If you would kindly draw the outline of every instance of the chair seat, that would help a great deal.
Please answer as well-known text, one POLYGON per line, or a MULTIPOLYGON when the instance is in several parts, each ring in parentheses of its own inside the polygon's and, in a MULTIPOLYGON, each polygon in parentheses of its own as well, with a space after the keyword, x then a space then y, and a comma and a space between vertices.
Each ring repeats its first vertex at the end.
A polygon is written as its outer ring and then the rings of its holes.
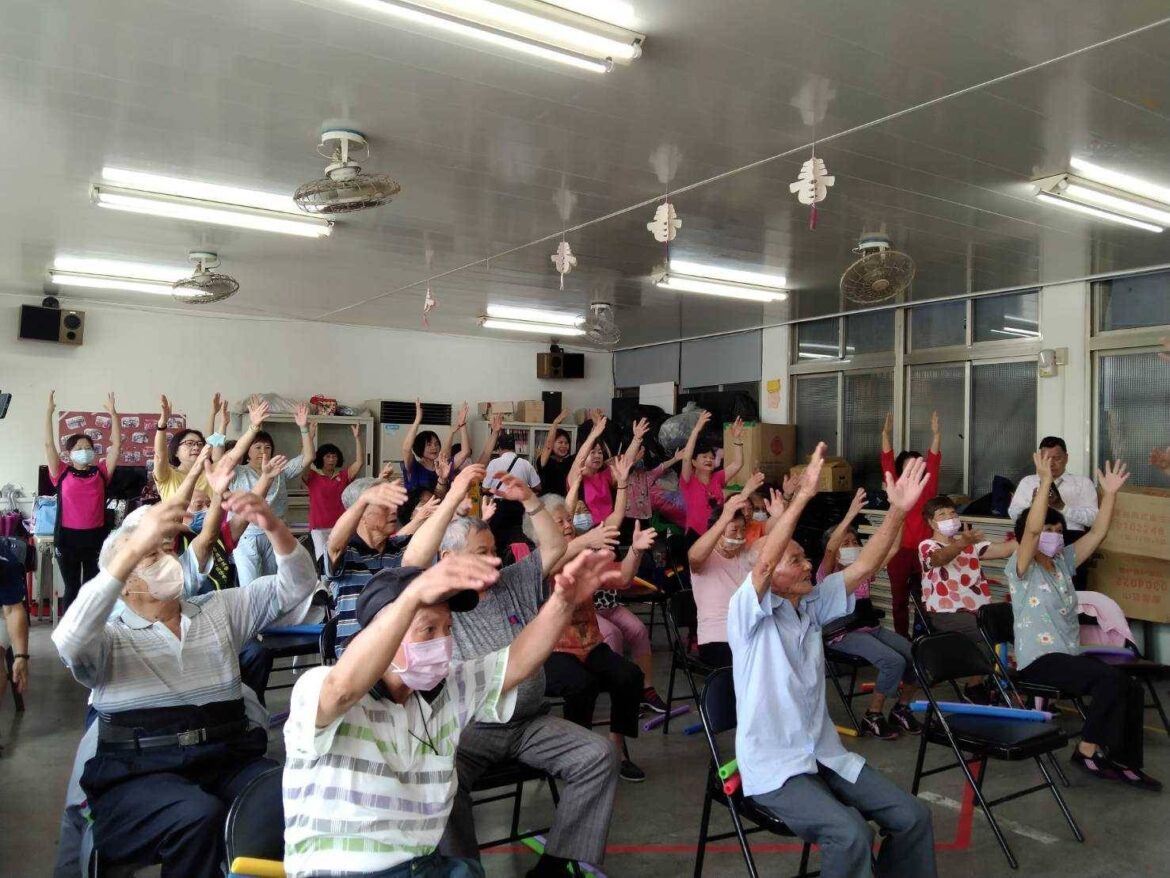
POLYGON ((472 787, 473 791, 484 791, 504 786, 514 785, 520 782, 543 780, 547 775, 541 770, 516 761, 509 761, 493 765, 478 778, 472 787))
POLYGON ((858 668, 868 666, 870 663, 867 659, 838 650, 828 645, 824 646, 825 656, 827 660, 834 663, 854 666, 858 668))
MULTIPOLYGON (((795 833, 781 820, 769 811, 756 804, 752 798, 743 795, 742 790, 737 790, 731 797, 738 813, 760 827, 777 834, 792 837, 797 837, 795 833)), ((723 790, 722 783, 709 773, 708 778, 711 797, 722 804, 727 805, 727 796, 723 790)))
MULTIPOLYGON (((961 749, 971 752, 983 753, 1000 759, 1011 760, 1029 759, 1062 747, 1068 742, 1068 735, 1056 724, 961 714, 946 714, 946 720, 961 749)), ((949 747, 949 741, 939 725, 932 721, 928 734, 929 741, 949 747)))
POLYGON ((1139 657, 1103 654, 1095 654, 1090 656, 1103 663, 1111 666, 1133 676, 1155 679, 1163 679, 1170 676, 1170 666, 1162 664, 1139 657))
POLYGON ((261 646, 276 658, 281 658, 319 653, 319 645, 320 639, 318 635, 300 634, 265 635, 264 639, 259 642, 261 646))

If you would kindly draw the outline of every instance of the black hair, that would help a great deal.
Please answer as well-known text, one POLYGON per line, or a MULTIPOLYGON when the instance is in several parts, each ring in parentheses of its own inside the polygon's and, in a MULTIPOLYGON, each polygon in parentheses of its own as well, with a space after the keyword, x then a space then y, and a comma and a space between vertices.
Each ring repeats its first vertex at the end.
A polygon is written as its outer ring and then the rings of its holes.
POLYGON ((324 465, 324 458, 326 454, 334 454, 337 458, 337 468, 340 469, 344 464, 344 458, 339 447, 332 443, 326 443, 318 447, 313 463, 317 469, 323 469, 324 465))
POLYGON ((423 496, 427 494, 434 496, 434 492, 431 488, 423 487, 418 487, 408 492, 407 499, 402 505, 398 507, 397 516, 400 525, 404 525, 409 522, 416 508, 423 500, 423 496))
POLYGON ((461 443, 454 443, 451 447, 450 451, 453 459, 462 449, 461 443))
POLYGON ((83 433, 76 433, 78 434, 73 434, 66 438, 65 443, 65 447, 67 451, 72 451, 81 440, 89 441, 92 449, 93 444, 93 440, 88 436, 83 433))
POLYGON ((897 456, 895 460, 895 475, 900 477, 902 475, 903 467, 908 460, 923 457, 918 451, 902 451, 897 456))
MULTIPOLYGON (((837 527, 835 524, 825 529, 821 537, 821 550, 822 554, 826 552, 830 541, 837 527)), ((855 525, 850 525, 847 532, 852 534, 860 540, 860 534, 858 529, 855 525)))
POLYGON ((1040 442, 1038 448, 1041 450, 1055 448, 1060 448, 1063 452, 1067 454, 1067 447, 1065 442, 1061 437, 1053 436, 1045 436, 1040 442))
MULTIPOLYGON (((1062 532, 1067 532, 1067 527, 1065 518, 1061 513, 1051 508, 1047 508, 1046 514, 1044 522, 1044 526, 1060 524, 1062 532)), ((1025 529, 1027 520, 1031 507, 1020 514, 1014 525, 1014 531, 1017 543, 1022 539, 1025 529)))
MULTIPOLYGON (((708 529, 714 526, 720 519, 723 513, 723 505, 716 505, 712 510, 708 520, 708 529)), ((745 509, 740 509, 736 514, 734 518, 742 519, 746 525, 747 521, 747 517, 745 513, 745 509)))
POLYGON ((427 444, 432 439, 440 442, 438 434, 430 430, 424 430, 417 434, 412 445, 412 452, 416 458, 422 458, 427 444))
POLYGON ((571 449, 572 441, 572 437, 566 430, 558 428, 555 432, 554 439, 554 440, 564 437, 569 444, 571 449))
POLYGON ((249 445, 249 452, 252 446, 260 442, 266 442, 275 454, 276 447, 271 434, 264 430, 259 430, 254 437, 249 445))
POLYGON ((497 448, 502 451, 508 452, 515 451, 516 445, 516 439, 514 435, 506 433, 501 433, 498 438, 497 443, 497 448))
POLYGON ((711 442, 701 440, 697 442, 694 448, 692 456, 692 460, 705 453, 715 453, 715 448, 711 442))
POLYGON ((933 522, 933 519, 936 512, 942 509, 957 509, 956 505, 952 499, 946 495, 939 495, 925 502, 922 512, 923 518, 929 523, 933 522))
MULTIPOLYGON (((176 467, 180 464, 177 456, 179 446, 187 435, 195 434, 205 445, 206 441, 204 434, 200 431, 196 429, 185 429, 175 433, 171 438, 168 444, 169 461, 172 466, 176 467)), ((160 427, 165 427, 165 425, 160 425, 160 427)))

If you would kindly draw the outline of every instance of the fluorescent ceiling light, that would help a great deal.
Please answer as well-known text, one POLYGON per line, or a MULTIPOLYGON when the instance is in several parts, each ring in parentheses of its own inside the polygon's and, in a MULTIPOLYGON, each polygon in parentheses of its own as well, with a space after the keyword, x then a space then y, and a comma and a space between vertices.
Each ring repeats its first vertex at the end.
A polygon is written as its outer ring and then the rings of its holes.
POLYGON ((481 324, 484 328, 511 331, 534 333, 557 336, 580 336, 585 334, 585 330, 578 327, 559 324, 545 324, 513 320, 486 317, 481 319, 481 324))
POLYGON ((1170 189, 1129 175, 1111 170, 1079 158, 1070 158, 1070 167, 1088 179, 1170 205, 1170 189))
POLYGON ((427 26, 539 58, 598 73, 609 72, 613 62, 628 63, 640 55, 643 35, 537 0, 513 0, 508 4, 486 0, 342 0, 348 4, 414 24, 427 26))
POLYGON ((1041 191, 1035 196, 1042 202, 1106 220, 1142 229, 1147 231, 1159 233, 1163 231, 1163 227, 1099 208, 1077 202, 1041 191))
POLYGON ((331 234, 332 222, 321 217, 308 215, 298 209, 292 199, 280 195, 112 168, 103 168, 103 182, 92 187, 92 198, 98 206, 135 213, 307 237, 323 237, 331 234))
POLYGON ((786 276, 737 269, 673 259, 671 259, 669 265, 670 273, 709 279, 722 280, 761 287, 784 288, 786 284, 786 276))
POLYGON ((575 326, 582 319, 580 315, 501 305, 489 304, 486 309, 488 317, 522 321, 532 323, 541 323, 562 326, 575 326))
POLYGON ((1070 199, 1100 207, 1107 210, 1151 221, 1157 224, 1170 225, 1170 209, 1161 209, 1147 205, 1138 201, 1081 184, 1070 182, 1063 189, 1061 194, 1070 199))
POLYGON ((759 302, 773 302, 786 300, 787 296, 785 292, 683 276, 674 276, 668 275, 655 284, 660 289, 675 292, 685 292, 759 302))
POLYGON ((1035 338, 1039 338, 1042 334, 1037 331, 1023 329, 1012 327, 1005 327, 998 329, 991 329, 990 331, 997 334, 1014 336, 1018 337, 1035 338))
POLYGON ((191 276, 191 268, 64 256, 57 256, 49 273, 51 281, 59 286, 117 290, 162 295, 173 294, 172 282, 191 276))

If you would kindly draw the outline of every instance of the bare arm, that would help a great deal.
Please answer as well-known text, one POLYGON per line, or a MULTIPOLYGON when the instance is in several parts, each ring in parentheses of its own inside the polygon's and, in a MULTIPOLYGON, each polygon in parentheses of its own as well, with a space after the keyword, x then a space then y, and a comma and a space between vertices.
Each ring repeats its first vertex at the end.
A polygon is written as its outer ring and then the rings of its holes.
POLYGON ((640 522, 636 520, 630 548, 622 562, 620 569, 621 575, 621 587, 626 587, 630 585, 637 574, 644 554, 652 548, 657 533, 651 528, 642 530, 640 522))
MULTIPOLYGON (((932 568, 944 567, 960 555, 966 547, 975 545, 985 540, 985 536, 981 530, 968 527, 952 538, 951 542, 932 551, 927 564, 932 568)), ((982 557, 992 557, 985 554, 982 557)))
POLYGON ((414 421, 404 436, 402 444, 403 466, 404 473, 412 470, 415 462, 413 450, 413 445, 420 427, 423 415, 421 398, 416 398, 416 408, 414 421))
POLYGON ((539 460, 541 468, 546 466, 551 455, 557 432, 560 425, 569 414, 569 410, 564 410, 554 418, 546 437, 540 453, 539 460))
POLYGON ((887 413, 881 432, 881 450, 885 453, 892 453, 893 449, 892 442, 892 436, 893 424, 892 413, 887 413))
POLYGON ((200 570, 205 566, 220 535, 220 528, 223 518, 222 493, 214 490, 211 497, 211 503, 205 516, 203 528, 191 542, 190 547, 193 551, 200 570))
POLYGON ((1034 462, 1036 467, 1039 483, 1029 511, 1016 555, 1017 576, 1023 577, 1033 562, 1048 509, 1048 499, 1053 480, 1050 461, 1044 453, 1038 451, 1033 454, 1034 462))
POLYGON ((313 471, 313 466, 316 455, 317 441, 317 432, 318 426, 316 420, 309 424, 310 454, 305 460, 305 465, 300 475, 301 481, 307 486, 312 479, 313 471))
POLYGON ((207 424, 207 429, 205 435, 210 435, 216 432, 216 421, 220 408, 222 400, 220 392, 215 392, 212 399, 210 412, 207 424))
POLYGON ((407 493, 400 483, 379 482, 366 489, 350 507, 345 511, 332 528, 327 543, 327 552, 331 570, 335 569, 357 529, 363 514, 370 505, 385 506, 390 516, 396 514, 399 507, 407 501, 407 493))
MULTIPOLYGON (((220 397, 219 418, 220 419, 219 432, 226 437, 230 420, 229 405, 227 398, 220 397)), ((224 448, 221 446, 215 446, 212 450, 212 461, 216 462, 224 456, 224 448)), ((212 419, 212 433, 216 432, 215 418, 212 419)))
POLYGON ((249 426, 237 441, 232 450, 224 454, 223 458, 231 461, 233 467, 238 466, 245 457, 258 431, 269 413, 269 405, 267 401, 251 402, 248 407, 249 426))
POLYGON ((168 422, 171 415, 171 406, 167 397, 162 394, 160 402, 160 414, 154 437, 154 451, 153 472, 156 483, 160 482, 168 477, 171 469, 168 452, 166 431, 168 422))
MULTIPOLYGON (((362 438, 363 428, 361 424, 354 424, 352 428, 354 439, 354 459, 348 470, 349 479, 355 479, 360 475, 365 464, 365 456, 362 438)), ((308 472, 308 465, 304 471, 308 472)))
POLYGON ((111 429, 109 446, 107 450, 106 460, 107 476, 112 477, 117 468, 120 454, 121 440, 121 428, 120 419, 117 411, 114 392, 110 392, 107 397, 105 408, 111 419, 111 429))
POLYGON ((444 535, 460 503, 466 495, 474 481, 482 482, 486 474, 485 466, 476 464, 462 470, 453 482, 450 489, 435 512, 425 520, 412 537, 403 555, 402 567, 428 567, 433 563, 444 535))
POLYGON ((769 590, 771 578, 775 568, 790 542, 800 516, 808 502, 817 493, 817 486, 827 446, 822 442, 817 445, 806 468, 801 475, 798 487, 776 526, 765 537, 752 573, 752 582, 758 599, 762 599, 769 590))
POLYGON ((724 471, 727 481, 731 481, 739 473, 743 466, 743 437, 744 425, 741 417, 737 417, 732 426, 731 433, 733 440, 732 457, 730 462, 724 461, 724 471))
POLYGON ((862 547, 857 560, 843 571, 846 592, 851 594, 864 582, 869 580, 881 567, 901 532, 906 515, 910 513, 925 489, 928 481, 926 462, 921 458, 914 458, 904 466, 902 475, 895 482, 891 474, 885 474, 885 484, 890 503, 890 508, 878 530, 862 547))
POLYGON ((618 527, 602 524, 568 541, 564 554, 550 572, 555 573, 564 567, 583 552, 590 550, 604 551, 616 549, 620 536, 618 527))
POLYGON ((45 443, 45 452, 47 468, 52 479, 56 480, 60 476, 61 466, 54 420, 56 412, 55 397, 55 391, 49 391, 48 406, 46 418, 45 443))
POLYGON ((847 511, 846 515, 833 531, 826 546, 821 565, 823 569, 830 571, 835 568, 837 560, 837 554, 851 528, 852 524, 866 503, 867 497, 864 489, 858 489, 847 511))
POLYGON ((471 458, 473 452, 469 429, 465 420, 460 428, 460 439, 461 449, 454 459, 454 465, 457 470, 462 468, 465 463, 471 458))
POLYGON ((941 446, 942 438, 940 420, 936 410, 931 416, 931 421, 932 441, 930 447, 930 451, 937 455, 941 450, 941 446))
POLYGON ((605 519, 605 523, 619 526, 624 518, 628 500, 628 484, 634 461, 626 454, 614 462, 611 466, 611 471, 615 484, 615 492, 614 507, 609 516, 605 519))
POLYGON ((693 460, 699 437, 704 429, 710 422, 712 416, 708 411, 702 411, 689 436, 683 451, 681 478, 688 481, 693 477, 693 460))
POLYGON ((737 494, 728 499, 724 504, 720 518, 712 527, 708 528, 692 546, 688 552, 688 561, 692 572, 697 572, 702 570, 723 534, 726 527, 747 504, 747 498, 741 494, 737 494))
POLYGON ((307 404, 301 403, 296 407, 295 422, 299 429, 301 437, 301 444, 300 455, 305 467, 311 465, 315 454, 313 444, 308 425, 309 413, 309 408, 307 404))
POLYGON ((1106 461, 1104 471, 1097 470, 1097 478, 1103 492, 1097 516, 1091 529, 1074 544, 1074 560, 1078 567, 1090 558, 1103 541, 1108 531, 1114 511, 1117 493, 1130 477, 1125 463, 1120 461, 1106 461))
POLYGON ((487 439, 478 459, 478 463, 482 466, 486 466, 495 450, 499 435, 502 429, 503 419, 502 415, 496 414, 492 414, 490 420, 490 431, 487 439))
POLYGON ((1014 541, 1005 540, 998 542, 992 543, 980 554, 980 558, 986 560, 1003 560, 1008 558, 1018 548, 1018 544, 1014 541))
POLYGON ((589 434, 581 444, 571 466, 571 471, 575 469, 583 472, 584 463, 593 447, 603 434, 609 421, 597 409, 592 412, 593 426, 589 434))

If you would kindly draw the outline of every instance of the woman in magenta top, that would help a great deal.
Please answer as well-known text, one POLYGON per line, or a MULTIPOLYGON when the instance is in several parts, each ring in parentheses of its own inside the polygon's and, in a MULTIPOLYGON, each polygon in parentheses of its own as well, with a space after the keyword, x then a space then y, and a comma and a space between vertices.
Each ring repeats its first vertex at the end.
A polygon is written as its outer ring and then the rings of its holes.
POLYGON ((700 443, 700 436, 713 417, 708 411, 702 411, 692 431, 683 452, 682 469, 679 485, 687 510, 687 536, 691 541, 706 532, 712 511, 724 505, 724 489, 728 481, 737 475, 743 464, 743 420, 737 417, 731 429, 733 441, 732 459, 719 471, 715 471, 715 455, 712 446, 700 443))
POLYGON ((85 433, 70 435, 65 442, 69 462, 63 461, 57 442, 55 419, 55 391, 50 391, 46 421, 45 452, 49 476, 58 493, 58 510, 54 541, 54 549, 65 587, 64 598, 66 608, 77 595, 83 583, 97 576, 99 551, 107 533, 105 516, 108 484, 117 467, 121 441, 120 424, 113 393, 108 394, 105 409, 109 417, 110 439, 105 459, 95 464, 96 452, 93 438, 85 433))
MULTIPOLYGON (((317 447, 312 467, 304 469, 302 479, 309 493, 309 525, 313 539, 316 557, 320 557, 327 543, 329 532, 345 510, 341 497, 346 486, 361 473, 364 460, 364 453, 361 437, 362 426, 355 423, 352 427, 355 449, 353 462, 347 469, 343 469, 344 462, 341 450, 330 442, 317 447)), ((316 444, 317 423, 313 422, 310 426, 312 442, 316 444)))

